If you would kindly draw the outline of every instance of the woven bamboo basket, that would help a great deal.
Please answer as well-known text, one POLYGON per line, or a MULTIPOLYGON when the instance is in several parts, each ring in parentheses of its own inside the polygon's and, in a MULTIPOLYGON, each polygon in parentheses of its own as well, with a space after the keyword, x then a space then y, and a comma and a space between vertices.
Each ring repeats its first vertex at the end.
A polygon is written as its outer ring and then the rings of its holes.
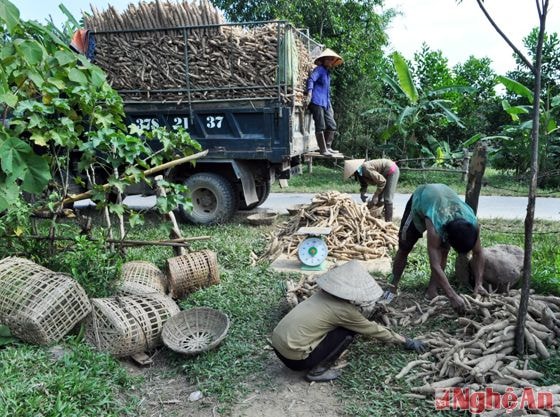
POLYGON ((178 306, 170 297, 153 293, 153 294, 96 299, 91 299, 92 311, 86 322, 86 340, 99 350, 118 356, 127 356, 151 350, 161 345, 161 333, 164 322, 180 311, 178 306))
POLYGON ((132 261, 123 264, 118 289, 118 293, 124 295, 139 295, 155 293, 166 294, 167 282, 167 278, 157 266, 147 261, 132 261))
POLYGON ((278 216, 278 214, 274 212, 259 212, 261 213, 256 213, 248 216, 247 221, 252 225, 256 226, 265 225, 272 225, 278 216))
POLYGON ((91 306, 86 293, 80 285, 71 277, 65 274, 54 272, 27 259, 15 257, 9 257, 0 261, 0 321, 9 327, 13 335, 29 343, 45 345, 59 341, 64 336, 91 311, 91 306))
POLYGON ((208 286, 220 283, 217 259, 216 253, 209 250, 194 252, 171 258, 167 260, 168 268, 169 285, 170 295, 174 298, 179 299, 187 294, 208 286))
POLYGON ((171 349, 177 352, 189 355, 194 355, 214 348, 219 345, 226 336, 228 331, 230 322, 228 316, 220 311, 205 307, 200 307, 182 311, 168 320, 163 327, 162 338, 165 345, 171 349))

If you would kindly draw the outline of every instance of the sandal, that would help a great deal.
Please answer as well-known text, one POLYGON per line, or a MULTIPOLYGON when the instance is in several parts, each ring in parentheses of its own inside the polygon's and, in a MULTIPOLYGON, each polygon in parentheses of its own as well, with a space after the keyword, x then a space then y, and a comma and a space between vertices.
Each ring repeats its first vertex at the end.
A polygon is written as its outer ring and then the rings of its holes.
POLYGON ((321 373, 309 372, 305 377, 307 381, 312 382, 326 382, 334 380, 338 378, 342 373, 340 369, 336 369, 330 368, 321 373))

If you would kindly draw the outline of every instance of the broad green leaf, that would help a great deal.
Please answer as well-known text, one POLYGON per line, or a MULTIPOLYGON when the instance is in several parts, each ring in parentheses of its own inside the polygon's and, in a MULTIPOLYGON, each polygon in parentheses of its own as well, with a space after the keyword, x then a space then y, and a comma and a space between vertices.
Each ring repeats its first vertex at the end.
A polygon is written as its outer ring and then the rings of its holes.
POLYGON ((121 216, 124 215, 124 206, 121 204, 108 204, 109 212, 110 212, 114 214, 121 215, 121 216))
POLYGON ((18 52, 22 55, 24 60, 31 66, 35 66, 41 62, 43 58, 43 54, 44 50, 42 46, 36 41, 32 40, 26 40, 20 41, 19 39, 13 42, 18 52))
POLYGON ((91 68, 91 82, 94 87, 101 87, 106 81, 106 76, 104 72, 100 69, 99 68, 95 66, 91 68))
POLYGON ((10 1, 6 0, 0 0, 0 19, 5 23, 11 33, 20 23, 20 16, 19 11, 10 1))
POLYGON ((137 226, 140 226, 144 224, 144 220, 142 216, 139 213, 135 212, 131 212, 128 218, 128 222, 129 222, 131 228, 133 228, 137 226))
POLYGON ((60 90, 64 90, 66 88, 66 84, 63 80, 52 77, 49 77, 47 80, 48 83, 54 86, 60 90))
POLYGON ((21 187, 25 191, 32 193, 39 193, 43 191, 48 184, 51 178, 48 162, 45 159, 35 154, 25 155, 25 160, 27 167, 26 172, 21 187))
POLYGON ((16 178, 7 178, 0 175, 0 212, 5 210, 12 206, 15 201, 19 198, 19 188, 16 182, 16 178))
POLYGON ((546 133, 549 134, 553 133, 558 127, 556 122, 554 119, 550 119, 547 124, 546 127, 546 133))
POLYGON ((96 122, 105 128, 112 126, 114 122, 114 118, 112 114, 108 113, 104 113, 104 114, 96 112, 96 113, 92 114, 96 122))
POLYGON ((68 73, 68 78, 72 81, 77 83, 83 85, 87 84, 88 81, 87 78, 82 71, 76 68, 72 68, 67 71, 68 73))
POLYGON ((29 139, 37 145, 42 147, 46 147, 48 142, 48 138, 46 136, 39 132, 34 132, 29 139))
POLYGON ((522 84, 512 79, 503 76, 499 76, 495 79, 504 85, 508 91, 509 91, 526 98, 532 105, 534 99, 533 92, 522 84))
POLYGON ((10 92, 6 92, 8 93, 1 94, 0 97, 0 103, 4 103, 5 104, 9 107, 14 107, 18 104, 18 99, 16 95, 10 92))
POLYGON ((62 50, 61 52, 60 50, 55 53, 55 58, 61 66, 65 66, 71 63, 77 62, 76 61, 76 57, 74 53, 70 51, 66 50, 62 50))
POLYGON ((394 66, 398 76, 399 82, 401 88, 412 103, 415 104, 418 102, 418 93, 408 66, 406 62, 402 56, 398 52, 394 52, 392 55, 394 66))
POLYGON ((28 73, 28 77, 39 89, 42 88, 43 84, 44 84, 44 80, 40 73, 39 73, 35 71, 29 71, 28 73))
POLYGON ((483 136, 481 133, 478 133, 476 134, 464 142, 462 143, 461 147, 469 147, 474 144, 481 140, 483 136))
POLYGON ((21 178, 25 169, 26 164, 25 159, 26 155, 29 155, 32 151, 31 147, 26 143, 18 138, 10 137, 0 145, 1 165, 3 172, 4 172, 18 178, 21 178))
POLYGON ((446 117, 448 121, 454 123, 463 128, 465 127, 461 122, 460 118, 440 101, 434 101, 435 106, 439 107, 442 110, 446 117))

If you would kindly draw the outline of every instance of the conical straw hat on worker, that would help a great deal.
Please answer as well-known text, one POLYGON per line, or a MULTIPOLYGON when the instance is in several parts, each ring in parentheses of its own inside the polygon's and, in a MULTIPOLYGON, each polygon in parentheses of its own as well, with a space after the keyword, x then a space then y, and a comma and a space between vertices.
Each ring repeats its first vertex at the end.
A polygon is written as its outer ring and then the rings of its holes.
POLYGON ((346 179, 353 175, 356 170, 365 162, 365 159, 355 159, 353 160, 346 160, 344 163, 344 170, 343 174, 345 180, 346 179))
POLYGON ((377 301, 383 295, 383 290, 371 276, 363 265, 359 261, 353 260, 332 269, 321 276, 317 280, 317 285, 326 292, 339 298, 358 303, 377 301))
POLYGON ((315 58, 314 62, 315 66, 320 64, 318 61, 323 58, 328 57, 336 58, 335 59, 331 65, 334 67, 340 65, 344 62, 341 56, 340 56, 332 50, 328 48, 327 48, 317 57, 315 58))

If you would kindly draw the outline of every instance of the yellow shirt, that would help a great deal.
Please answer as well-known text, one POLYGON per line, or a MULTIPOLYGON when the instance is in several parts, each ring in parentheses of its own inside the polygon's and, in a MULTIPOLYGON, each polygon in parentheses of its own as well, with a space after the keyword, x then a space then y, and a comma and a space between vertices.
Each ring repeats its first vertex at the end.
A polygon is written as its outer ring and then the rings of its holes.
POLYGON ((337 298, 321 290, 291 310, 278 324, 273 331, 271 339, 273 347, 287 359, 296 360, 301 360, 306 358, 324 338, 326 334, 337 327, 343 327, 369 337, 386 342, 402 343, 396 333, 375 322, 371 322, 364 317, 355 306, 348 302, 337 298))

